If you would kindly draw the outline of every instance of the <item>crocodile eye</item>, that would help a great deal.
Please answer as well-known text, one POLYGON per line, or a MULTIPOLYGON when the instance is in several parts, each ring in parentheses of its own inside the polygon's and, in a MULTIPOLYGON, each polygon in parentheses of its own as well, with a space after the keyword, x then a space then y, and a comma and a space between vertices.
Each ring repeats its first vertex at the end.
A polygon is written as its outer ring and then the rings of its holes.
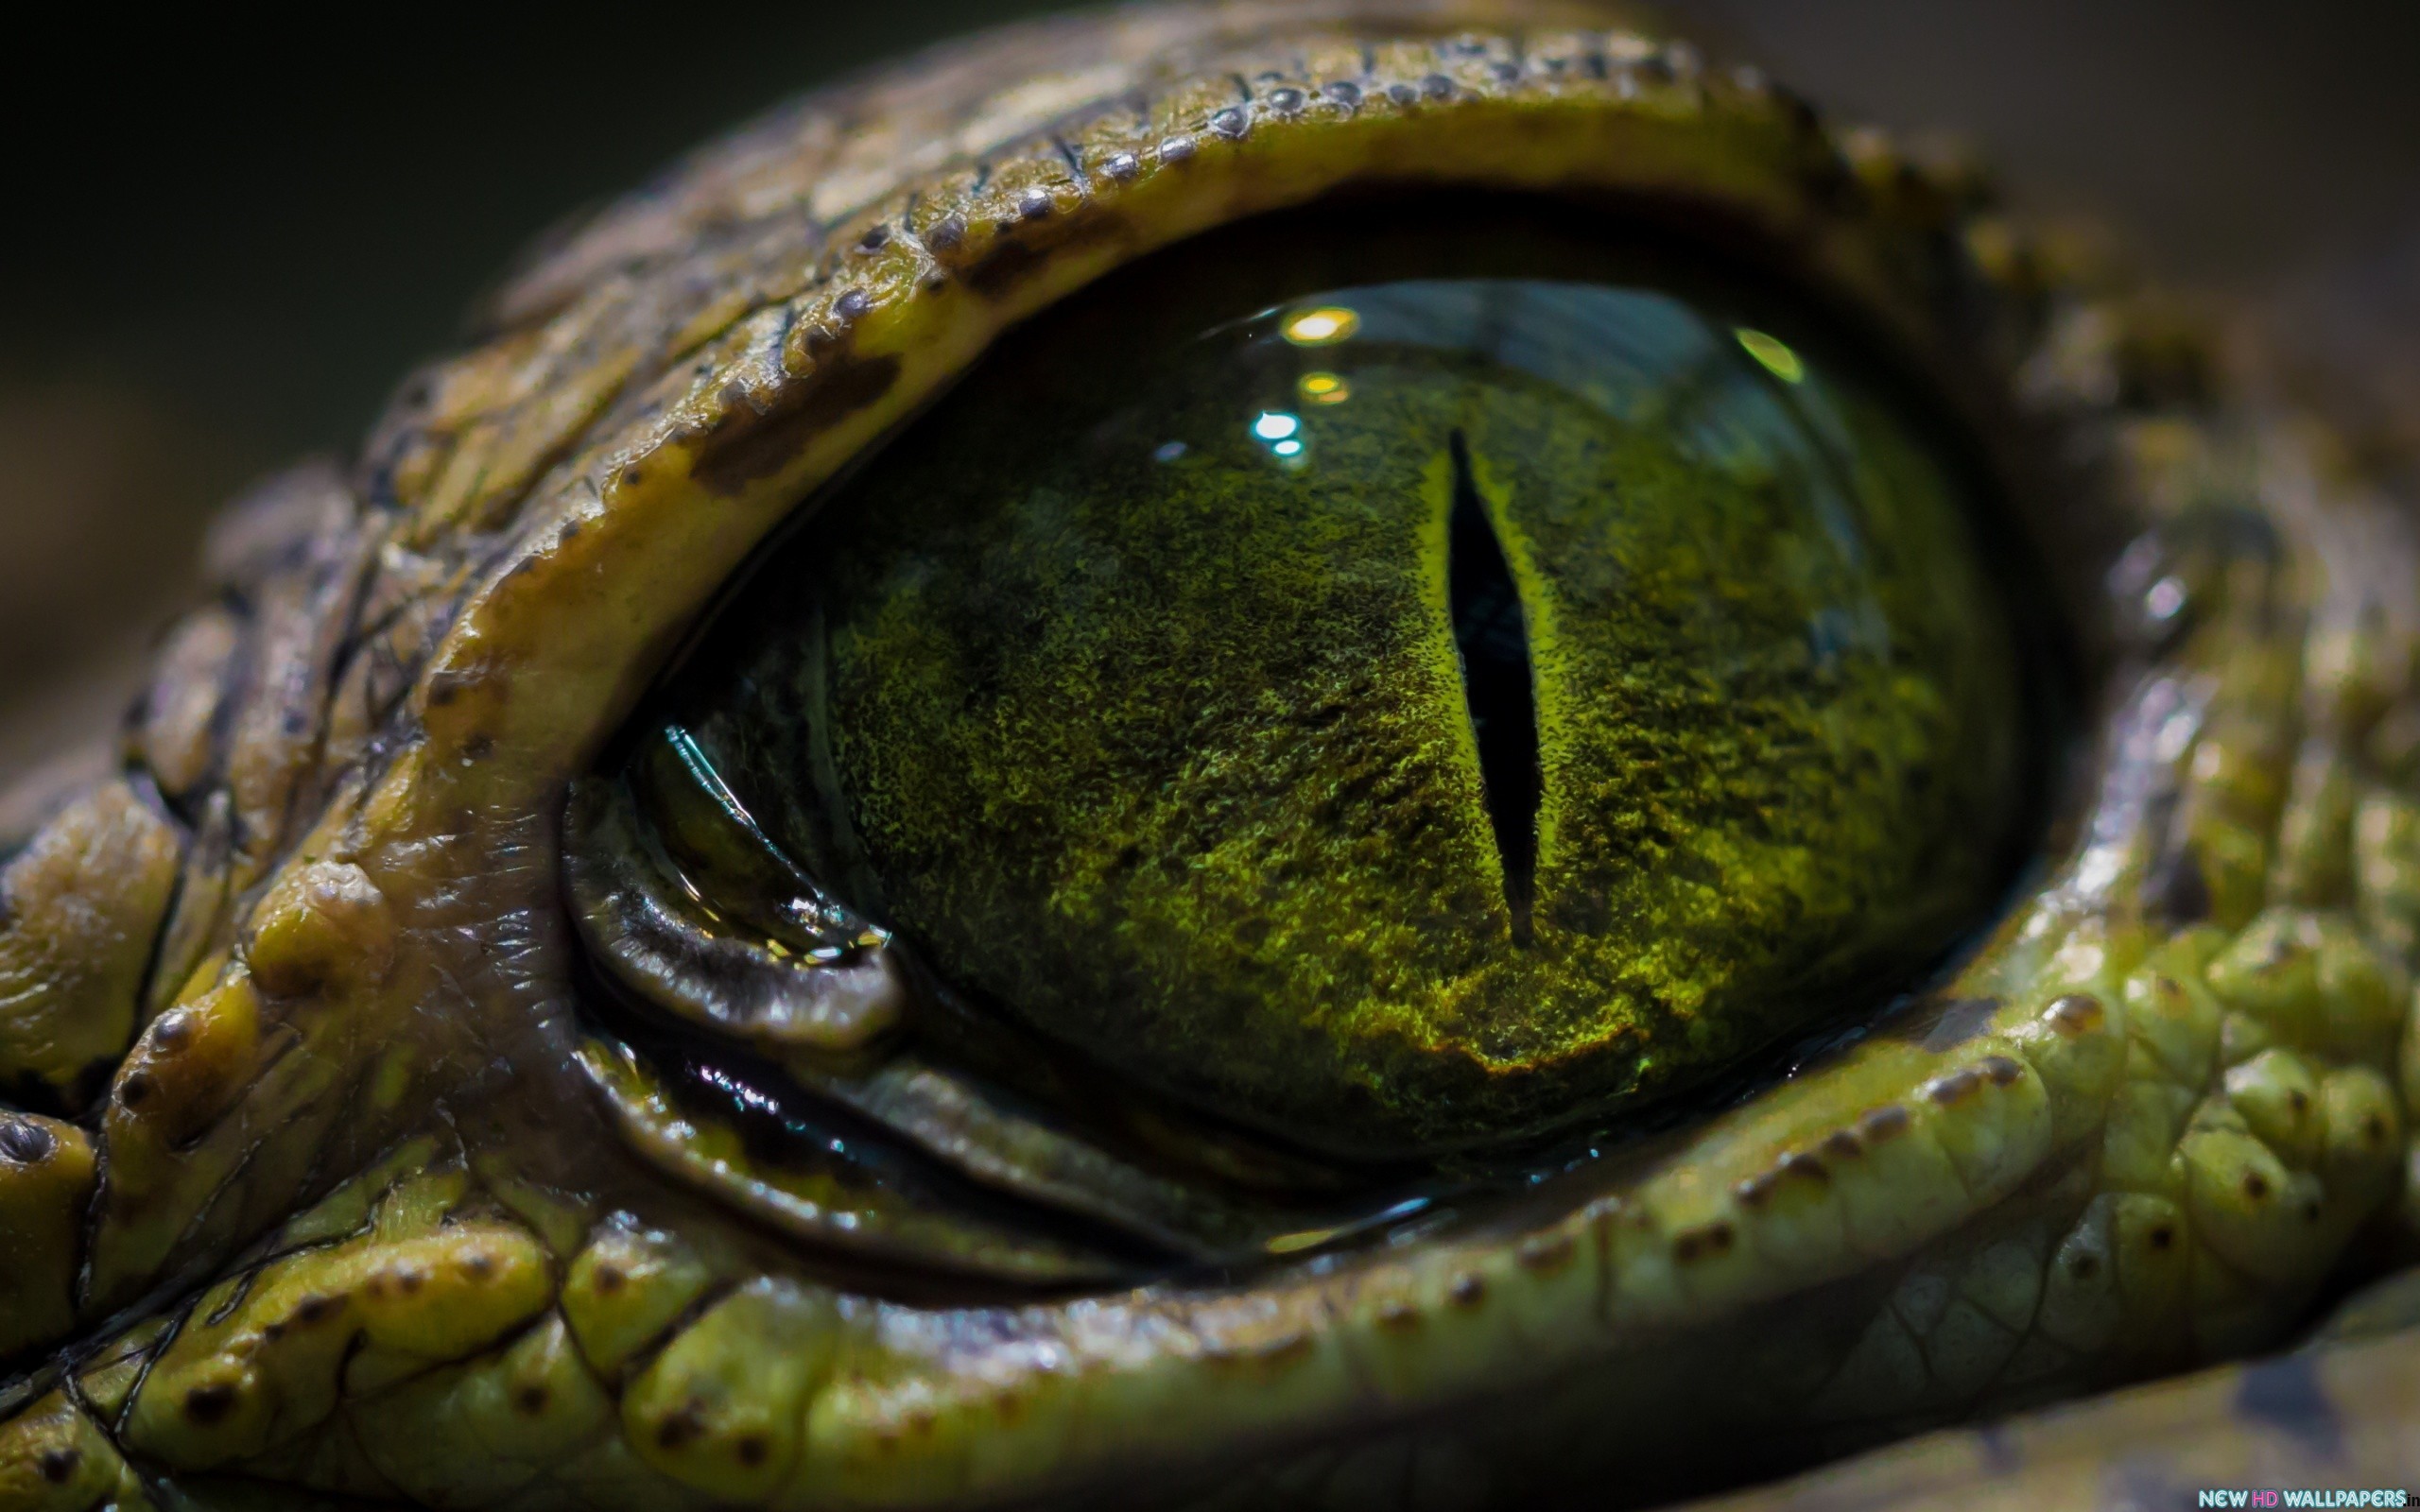
MULTIPOLYGON (((751 845, 820 890, 821 916, 872 925, 963 1012, 1011 1024, 1179 1104, 1327 1156, 1392 1160, 1469 1150, 1646 1106, 1839 1010, 1908 986, 1996 902, 2025 806, 2024 675, 2008 604, 1978 541, 1980 506, 1917 422, 1810 320, 1690 266, 1538 232, 1473 264, 1468 246, 1253 257, 1231 243, 1122 278, 1026 330, 830 497, 764 558, 683 670, 650 745, 750 825, 751 845)), ((897 1018, 896 992, 821 1005, 866 1033, 897 1018)))

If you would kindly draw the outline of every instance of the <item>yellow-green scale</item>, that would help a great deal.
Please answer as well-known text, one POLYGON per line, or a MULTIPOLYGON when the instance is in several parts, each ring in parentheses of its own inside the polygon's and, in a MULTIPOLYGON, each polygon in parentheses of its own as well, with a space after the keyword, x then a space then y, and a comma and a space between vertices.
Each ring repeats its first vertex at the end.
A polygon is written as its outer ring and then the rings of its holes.
POLYGON ((1334 290, 1101 365, 1040 333, 940 408, 851 485, 764 576, 740 687, 751 782, 782 787, 780 838, 819 868, 855 874, 864 905, 968 994, 1187 1102, 1314 1147, 1354 1156, 1409 1156, 1531 1135, 1676 1087, 1918 968, 1987 908, 2021 802, 2019 673, 2007 618, 1951 475, 1895 413, 1786 343, 1649 287, 1472 278, 1334 290), (1484 656, 1475 614, 1494 572, 1519 606, 1484 656))

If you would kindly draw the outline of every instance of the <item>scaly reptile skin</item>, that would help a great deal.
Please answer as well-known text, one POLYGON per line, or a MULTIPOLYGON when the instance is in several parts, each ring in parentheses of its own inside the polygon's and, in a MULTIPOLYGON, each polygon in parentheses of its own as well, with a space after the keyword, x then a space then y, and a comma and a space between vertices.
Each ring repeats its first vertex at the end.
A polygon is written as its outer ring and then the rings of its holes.
MULTIPOLYGON (((0 880, 0 1082, 60 1117, 0 1113, 0 1509, 410 1503, 433 1506, 1495 1505, 1651 1501, 2278 1345, 2364 1226, 2394 1227, 2417 1069, 2399 1061, 2420 929, 2420 589, 2409 512, 2174 310, 2027 237, 1962 173, 1927 170, 1749 75, 1545 0, 1268 1, 1122 12, 996 33, 806 99, 695 158, 545 254, 496 299, 475 346, 418 374, 349 466, 302 466, 235 507, 210 547, 216 596, 175 627, 105 781, 38 806, 0 880), (1376 177, 1452 198, 1474 186, 1675 206, 1776 252, 1927 375, 1979 438, 2056 567, 2051 593, 2083 646, 2092 719, 2043 871, 1942 999, 1733 1108, 1472 1225, 1223 1277, 1005 1301, 842 1274, 661 1173, 579 1067, 587 1032, 556 857, 562 799, 729 576, 796 506, 1017 320, 1152 248, 1376 177)), ((1994 1430, 1950 1429, 1754 1497, 1754 1504, 2168 1505, 2198 1485, 2397 1486, 2420 1469, 2420 1364, 2393 1295, 2310 1351, 2121 1392, 1994 1430)))

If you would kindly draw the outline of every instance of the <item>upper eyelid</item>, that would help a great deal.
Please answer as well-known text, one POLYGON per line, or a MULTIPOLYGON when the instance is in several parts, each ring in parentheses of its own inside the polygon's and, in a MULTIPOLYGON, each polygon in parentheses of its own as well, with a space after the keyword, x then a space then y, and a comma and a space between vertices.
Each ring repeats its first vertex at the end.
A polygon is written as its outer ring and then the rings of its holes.
MULTIPOLYGON (((1585 97, 1595 112, 1558 116, 1573 149, 1552 167, 1565 188, 1667 171, 1642 152, 1615 146, 1650 109, 1678 108, 1709 122, 1736 116, 1770 136, 1773 160, 1761 167, 1772 201, 1738 198, 1737 213, 1751 221, 1793 199, 1817 219, 1841 216, 1841 232, 1807 248, 1814 264, 1838 263, 1836 284, 1876 299, 1885 327, 1918 332, 1930 320, 1869 259, 1873 248, 1917 232, 1894 227, 1885 207, 1842 198, 1841 183, 1855 181, 1811 119, 1767 87, 1698 74, 1694 61, 1664 70, 1611 67, 1600 80, 1585 58, 1645 60, 1657 55, 1614 35, 1570 40, 1563 71, 1549 67, 1550 51, 1523 48, 1524 72, 1509 82, 1496 76, 1492 50, 1420 43, 1374 53, 1422 89, 1432 73, 1455 80, 1450 95, 1399 107, 1385 89, 1367 90, 1352 113, 1318 105, 1292 118, 1257 117, 1240 145, 1207 131, 1209 112, 1176 83, 1139 117, 1129 98, 1105 102, 1089 121, 1080 107, 1044 140, 1002 152, 980 176, 953 169, 833 226, 828 281, 747 318, 697 351, 690 381, 653 386, 662 413, 651 422, 626 399, 609 402, 596 433, 540 484, 596 501, 573 511, 609 518, 671 509, 667 490, 696 487, 740 501, 740 512, 770 523, 770 507, 800 495, 800 479, 827 469, 914 403, 914 393, 938 377, 922 339, 962 353, 1010 319, 1052 298, 1049 269, 1069 258, 1015 261, 1017 278, 1007 283, 1003 250, 1049 239, 1133 234, 1114 206, 1172 173, 1205 196, 1224 174, 1244 184, 1259 177, 1245 154, 1281 133, 1366 133, 1382 118, 1433 137, 1433 147, 1391 138, 1390 162, 1447 165, 1450 178, 1514 181, 1538 173, 1537 143, 1490 167, 1473 112, 1558 109, 1585 97), (1065 177, 1065 144, 1086 156, 1136 150, 1141 170, 1128 182, 1095 174, 1083 201, 1032 222, 1013 202, 1015 185, 1035 175, 1065 177), (891 236, 869 252, 846 232, 859 221, 896 224, 917 234, 891 236), (1194 151, 1177 163, 1162 160, 1180 125, 1193 134, 1194 151), (946 220, 953 225, 947 263, 932 255, 928 232, 946 220), (1617 81, 1634 73, 1647 83, 1626 101, 1617 81), (937 292, 918 293, 940 271, 955 281, 937 292), (913 357, 918 365, 891 378, 887 364, 913 357)), ((546 342, 580 351, 617 321, 612 309, 575 304, 557 317, 546 342)), ((577 243, 551 273, 541 269, 505 307, 525 310, 592 253, 577 243)), ((549 542, 525 535, 523 592, 547 592, 549 542)), ((703 597, 704 561, 694 587, 649 612, 686 617, 703 597)), ((592 746, 606 736, 604 707, 577 722, 576 742, 592 746)), ((692 276, 670 260, 644 279, 692 276)), ((620 233, 609 218, 593 245, 611 245, 620 233)), ((575 544, 562 554, 565 566, 590 549, 575 544)))

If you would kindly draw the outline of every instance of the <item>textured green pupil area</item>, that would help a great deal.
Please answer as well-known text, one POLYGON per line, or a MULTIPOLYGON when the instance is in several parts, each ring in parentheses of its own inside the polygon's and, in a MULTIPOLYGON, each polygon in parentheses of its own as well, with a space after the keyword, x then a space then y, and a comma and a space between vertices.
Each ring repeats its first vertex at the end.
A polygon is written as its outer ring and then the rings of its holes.
POLYGON ((1314 1147, 1350 1155, 1409 1156, 1530 1134, 1680 1086, 1921 965, 1989 905, 2017 799, 2020 696, 2009 625, 1946 470, 1892 410, 1789 346, 1650 287, 1469 278, 1334 289, 1109 365, 1041 342, 976 378, 851 486, 760 583, 789 606, 750 665, 752 702, 776 713, 751 764, 784 774, 785 836, 961 990, 1176 1097, 1314 1147))

